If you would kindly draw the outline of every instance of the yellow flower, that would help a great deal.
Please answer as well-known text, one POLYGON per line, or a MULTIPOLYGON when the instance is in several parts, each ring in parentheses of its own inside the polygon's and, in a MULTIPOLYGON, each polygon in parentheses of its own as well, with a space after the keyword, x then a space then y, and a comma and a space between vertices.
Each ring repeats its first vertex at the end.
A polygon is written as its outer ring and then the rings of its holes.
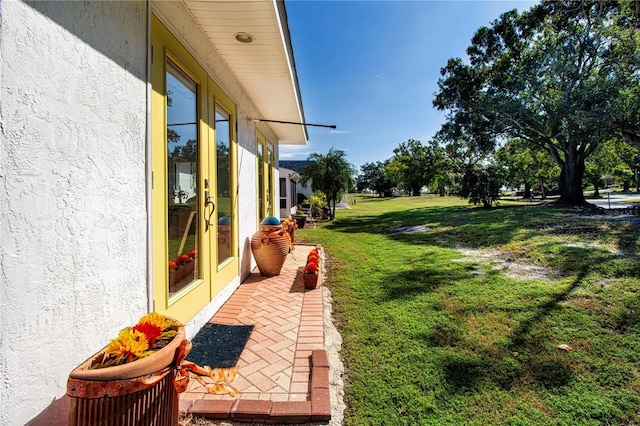
POLYGON ((127 327, 119 332, 118 337, 112 340, 106 348, 106 352, 110 355, 115 357, 115 366, 123 362, 130 362, 138 358, 145 356, 149 348, 149 342, 142 332, 136 331, 129 327, 127 327))
POLYGON ((140 318, 138 323, 140 324, 144 323, 148 323, 156 326, 160 328, 160 330, 164 330, 167 328, 171 327, 172 323, 169 319, 163 315, 159 314, 155 312, 152 312, 140 318))

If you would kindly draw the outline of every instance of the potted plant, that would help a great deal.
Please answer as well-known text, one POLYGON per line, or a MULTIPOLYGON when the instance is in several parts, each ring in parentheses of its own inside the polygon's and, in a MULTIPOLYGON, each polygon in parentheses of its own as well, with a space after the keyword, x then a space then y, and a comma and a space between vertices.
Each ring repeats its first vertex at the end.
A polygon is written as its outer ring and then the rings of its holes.
POLYGON ((97 424, 101 422, 108 424, 127 424, 125 419, 135 417, 130 413, 138 413, 140 423, 151 424, 158 418, 167 418, 166 424, 177 424, 178 410, 178 396, 173 384, 178 350, 185 339, 184 327, 175 320, 156 313, 152 313, 142 317, 135 326, 122 329, 117 336, 107 346, 76 368, 70 373, 67 385, 67 393, 70 398, 69 425, 97 424))
MULTIPOLYGON (((148 424, 174 426, 178 424, 178 393, 185 391, 191 375, 202 381, 197 375, 206 375, 212 378, 225 376, 207 366, 202 367, 184 360, 191 348, 191 344, 185 337, 184 326, 174 319, 153 312, 142 317, 135 326, 125 328, 104 348, 77 367, 70 373, 67 384, 67 394, 70 398, 69 425, 132 425, 148 424)), ((206 386, 210 392, 236 394, 235 389, 225 383, 215 383, 216 387, 206 386)), ((233 370, 229 380, 233 379, 237 370, 233 370)))
POLYGON ((293 216, 293 221, 294 219, 297 225, 297 228, 301 229, 304 228, 306 222, 307 216, 302 210, 297 210, 295 214, 293 216))
POLYGON ((293 244, 295 236, 295 230, 299 228, 298 227, 297 221, 292 218, 288 218, 281 222, 281 224, 282 228, 288 232, 290 237, 290 241, 292 245, 293 244))
POLYGON ((311 250, 307 258, 306 264, 303 273, 303 279, 304 285, 306 289, 316 289, 321 281, 321 261, 320 254, 318 248, 314 248, 316 249, 311 250))

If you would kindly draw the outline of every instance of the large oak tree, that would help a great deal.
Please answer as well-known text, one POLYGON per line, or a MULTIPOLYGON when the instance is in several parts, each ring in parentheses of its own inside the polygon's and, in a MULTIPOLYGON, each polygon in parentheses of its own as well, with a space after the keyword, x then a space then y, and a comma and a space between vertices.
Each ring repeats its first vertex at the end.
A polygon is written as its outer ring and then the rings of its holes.
POLYGON ((506 139, 518 138, 547 151, 561 169, 560 180, 561 203, 580 204, 585 202, 582 186, 586 158, 602 143, 622 133, 628 141, 639 135, 637 100, 639 77, 638 65, 639 53, 635 28, 635 11, 631 2, 599 1, 586 0, 545 2, 521 14, 514 10, 504 14, 489 27, 480 28, 475 34, 467 51, 468 61, 457 58, 450 59, 441 72, 438 91, 433 103, 438 109, 447 111, 447 121, 440 134, 441 138, 451 140, 468 139, 482 149, 492 149, 506 139))

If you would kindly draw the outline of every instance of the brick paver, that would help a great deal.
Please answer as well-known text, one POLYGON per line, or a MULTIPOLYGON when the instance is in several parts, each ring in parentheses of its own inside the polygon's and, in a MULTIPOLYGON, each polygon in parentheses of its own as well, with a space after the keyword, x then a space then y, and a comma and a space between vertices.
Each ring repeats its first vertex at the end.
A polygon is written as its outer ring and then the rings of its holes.
POLYGON ((293 253, 288 255, 280 274, 274 277, 261 277, 257 267, 218 312, 210 319, 212 323, 253 325, 254 329, 238 361, 238 374, 231 384, 239 391, 236 396, 208 394, 203 386, 193 379, 190 383, 188 390, 180 395, 180 411, 208 418, 266 422, 284 422, 288 423, 329 420, 331 416, 329 393, 329 371, 324 345, 322 287, 307 291, 304 287, 302 275, 307 255, 316 246, 296 245, 293 253))

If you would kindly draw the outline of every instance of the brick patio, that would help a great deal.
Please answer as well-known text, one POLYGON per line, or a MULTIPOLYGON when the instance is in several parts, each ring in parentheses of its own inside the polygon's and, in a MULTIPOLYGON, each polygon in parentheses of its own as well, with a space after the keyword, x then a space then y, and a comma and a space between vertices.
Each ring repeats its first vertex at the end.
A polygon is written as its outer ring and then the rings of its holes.
POLYGON ((288 255, 280 275, 268 278, 260 276, 257 267, 209 322, 234 325, 254 325, 254 330, 238 361, 238 373, 232 384, 238 391, 236 397, 208 394, 204 386, 194 380, 190 382, 188 390, 180 395, 180 412, 212 419, 226 419, 245 422, 278 423, 301 423, 327 421, 331 418, 329 379, 329 365, 324 346, 322 287, 306 291, 303 282, 302 275, 307 255, 315 246, 297 244, 292 254, 288 255))

